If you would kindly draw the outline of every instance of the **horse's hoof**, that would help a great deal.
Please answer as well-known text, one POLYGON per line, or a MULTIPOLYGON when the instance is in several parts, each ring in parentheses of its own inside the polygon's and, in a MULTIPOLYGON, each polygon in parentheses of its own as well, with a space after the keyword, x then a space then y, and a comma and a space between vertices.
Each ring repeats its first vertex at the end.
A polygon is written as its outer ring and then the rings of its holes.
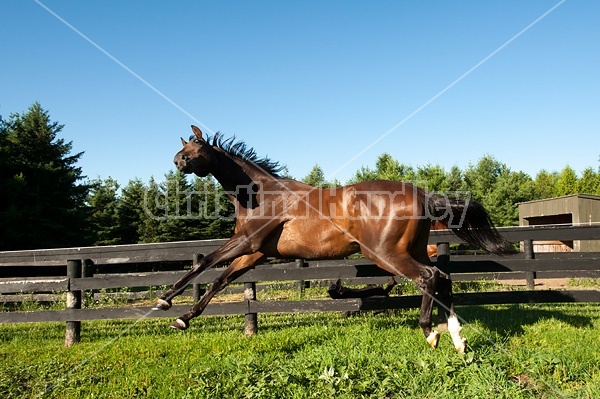
POLYGON ((161 310, 165 311, 171 308, 171 303, 165 300, 159 298, 156 303, 155 307, 152 308, 153 311, 161 310))
POLYGON ((181 331, 185 331, 189 326, 189 323, 178 318, 170 325, 170 329, 171 328, 181 331))
POLYGON ((438 345, 440 334, 438 331, 434 330, 435 331, 432 331, 426 339, 427 339, 427 341, 432 348, 436 349, 438 345))
POLYGON ((460 343, 456 343, 455 346, 455 347, 458 352, 459 353, 464 354, 466 351, 466 345, 467 341, 466 338, 462 338, 460 343))

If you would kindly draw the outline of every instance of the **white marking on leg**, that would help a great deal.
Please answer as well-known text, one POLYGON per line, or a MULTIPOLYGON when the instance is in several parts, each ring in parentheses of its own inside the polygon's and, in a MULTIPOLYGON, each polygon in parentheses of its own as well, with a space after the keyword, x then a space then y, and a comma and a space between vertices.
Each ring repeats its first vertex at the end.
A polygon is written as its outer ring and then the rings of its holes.
POLYGON ((452 315, 448 317, 448 331, 450 332, 454 346, 459 353, 464 353, 466 348, 466 339, 461 337, 460 333, 462 328, 458 319, 456 315, 452 315))
POLYGON ((434 330, 433 330, 426 339, 430 346, 432 346, 434 349, 437 348, 438 343, 440 334, 438 331, 434 330))
POLYGON ((182 331, 187 329, 187 324, 182 320, 178 318, 170 325, 171 328, 176 329, 182 331))
POLYGON ((165 311, 171 308, 171 304, 165 300, 158 298, 155 307, 152 308, 153 311, 163 310, 165 311))

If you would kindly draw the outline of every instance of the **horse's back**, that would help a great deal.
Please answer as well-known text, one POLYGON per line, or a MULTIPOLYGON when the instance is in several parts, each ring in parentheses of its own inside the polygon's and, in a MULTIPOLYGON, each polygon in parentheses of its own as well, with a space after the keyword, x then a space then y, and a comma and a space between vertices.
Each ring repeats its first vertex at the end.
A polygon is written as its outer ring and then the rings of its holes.
POLYGON ((408 183, 381 180, 364 182, 347 186, 320 189, 302 186, 293 194, 288 197, 287 211, 280 228, 269 241, 265 249, 270 255, 279 257, 336 258, 347 256, 358 251, 361 246, 378 247, 383 244, 397 246, 401 250, 407 250, 418 241, 414 239, 422 234, 424 213, 418 198, 418 187, 408 183))

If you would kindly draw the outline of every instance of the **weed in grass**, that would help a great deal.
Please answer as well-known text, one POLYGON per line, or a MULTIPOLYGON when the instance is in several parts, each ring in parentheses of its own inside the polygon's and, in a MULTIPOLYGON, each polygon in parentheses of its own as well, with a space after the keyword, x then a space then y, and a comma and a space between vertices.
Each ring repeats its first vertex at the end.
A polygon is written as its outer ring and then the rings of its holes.
POLYGON ((0 312, 24 312, 44 310, 61 310, 65 308, 66 304, 66 294, 56 294, 56 300, 48 300, 40 301, 35 294, 23 294, 19 295, 19 299, 13 302, 0 302, 0 312))

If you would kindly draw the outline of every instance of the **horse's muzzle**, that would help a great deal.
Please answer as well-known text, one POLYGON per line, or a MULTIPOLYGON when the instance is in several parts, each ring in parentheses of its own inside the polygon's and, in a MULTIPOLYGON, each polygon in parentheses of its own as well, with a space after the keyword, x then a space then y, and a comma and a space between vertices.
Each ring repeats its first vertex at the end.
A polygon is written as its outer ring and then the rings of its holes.
POLYGON ((177 155, 174 159, 174 163, 178 171, 185 173, 189 167, 189 163, 187 161, 184 157, 177 155))

